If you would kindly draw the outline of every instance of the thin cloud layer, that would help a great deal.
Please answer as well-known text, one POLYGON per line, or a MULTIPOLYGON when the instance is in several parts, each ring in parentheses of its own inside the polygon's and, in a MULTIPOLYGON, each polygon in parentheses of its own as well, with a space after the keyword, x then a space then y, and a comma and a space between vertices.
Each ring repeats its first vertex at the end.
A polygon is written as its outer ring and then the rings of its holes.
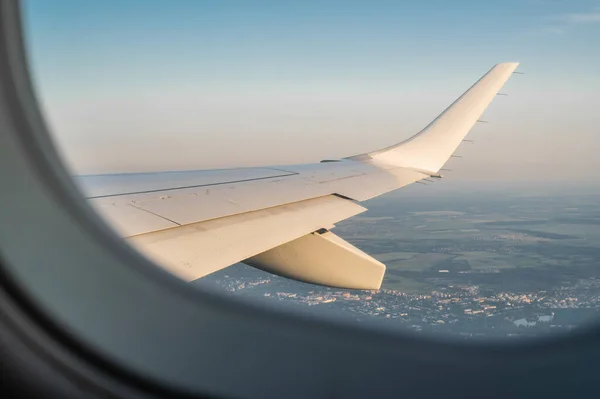
POLYGON ((600 7, 595 7, 592 11, 585 13, 575 13, 567 14, 566 18, 565 18, 568 22, 573 23, 600 23, 600 7))

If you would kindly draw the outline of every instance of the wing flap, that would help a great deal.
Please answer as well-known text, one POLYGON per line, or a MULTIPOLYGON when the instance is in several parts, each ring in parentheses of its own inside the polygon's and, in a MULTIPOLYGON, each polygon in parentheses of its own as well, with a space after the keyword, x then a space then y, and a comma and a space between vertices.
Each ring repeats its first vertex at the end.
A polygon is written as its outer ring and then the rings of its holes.
POLYGON ((135 236, 128 239, 129 243, 167 270, 183 279, 190 281, 211 273, 323 228, 331 228, 337 222, 365 211, 365 208, 351 201, 331 195, 274 207, 230 216, 135 236))

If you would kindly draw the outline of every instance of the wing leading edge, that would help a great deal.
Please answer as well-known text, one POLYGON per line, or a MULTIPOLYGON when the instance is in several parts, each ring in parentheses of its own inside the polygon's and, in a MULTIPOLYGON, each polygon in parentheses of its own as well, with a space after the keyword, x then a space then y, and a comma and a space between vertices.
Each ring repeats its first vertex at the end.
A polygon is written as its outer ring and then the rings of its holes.
POLYGON ((222 170, 91 176, 82 176, 75 178, 91 204, 119 234, 161 266, 188 281, 196 279, 241 261, 258 268, 304 282, 344 288, 375 289, 380 287, 385 271, 384 265, 329 231, 339 221, 362 212, 366 209, 356 203, 438 174, 439 170, 450 157, 517 67, 519 63, 503 63, 495 66, 418 134, 395 145, 344 159, 324 162, 316 164, 222 170))

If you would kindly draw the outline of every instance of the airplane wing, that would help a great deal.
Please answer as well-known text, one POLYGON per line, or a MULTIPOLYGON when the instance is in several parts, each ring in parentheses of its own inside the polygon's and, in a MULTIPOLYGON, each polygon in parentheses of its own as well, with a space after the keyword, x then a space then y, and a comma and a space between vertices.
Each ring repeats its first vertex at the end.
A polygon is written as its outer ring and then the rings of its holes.
POLYGON ((122 237, 167 270, 188 281, 194 280, 238 262, 242 262, 267 271, 301 281, 335 287, 362 289, 376 289, 380 287, 385 271, 385 265, 330 232, 336 223, 367 210, 358 203, 429 177, 440 177, 439 170, 450 157, 519 64, 503 63, 496 65, 422 131, 401 143, 379 150, 342 159, 324 161, 314 164, 257 168, 109 175, 77 176, 75 180, 85 194, 89 202, 122 237))

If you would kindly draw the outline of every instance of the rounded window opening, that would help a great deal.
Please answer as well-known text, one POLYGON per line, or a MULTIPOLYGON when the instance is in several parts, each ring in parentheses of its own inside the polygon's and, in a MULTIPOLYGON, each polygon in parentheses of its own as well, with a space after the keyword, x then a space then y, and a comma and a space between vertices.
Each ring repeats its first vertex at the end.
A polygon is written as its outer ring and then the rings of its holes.
POLYGON ((600 187, 596 178, 598 138, 593 134, 599 124, 597 64, 585 58, 597 53, 587 38, 599 28, 581 16, 594 11, 575 4, 550 4, 544 9, 520 5, 518 16, 510 4, 490 13, 489 5, 456 4, 407 6, 399 4, 274 4, 178 3, 55 3, 27 2, 25 14, 31 66, 41 104, 64 160, 87 201, 127 242, 194 287, 215 289, 241 299, 296 306, 311 312, 423 333, 438 333, 461 339, 527 337, 569 331, 597 318, 600 298, 600 187), (540 25, 543 16, 556 25, 540 25))

